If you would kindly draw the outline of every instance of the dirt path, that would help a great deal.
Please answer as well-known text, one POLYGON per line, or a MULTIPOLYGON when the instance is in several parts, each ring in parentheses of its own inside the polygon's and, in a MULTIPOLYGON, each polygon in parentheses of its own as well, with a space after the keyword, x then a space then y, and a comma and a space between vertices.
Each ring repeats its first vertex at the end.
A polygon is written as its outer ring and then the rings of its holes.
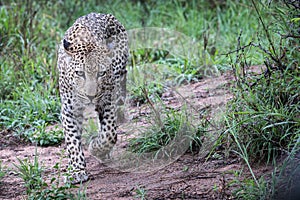
MULTIPOLYGON (((184 154, 178 160, 159 170, 145 173, 122 172, 100 163, 86 151, 87 165, 87 169, 91 176, 91 180, 85 184, 88 199, 141 199, 143 193, 147 199, 227 199, 231 197, 233 187, 229 188, 228 184, 234 177, 233 172, 242 168, 239 160, 232 156, 226 160, 222 158, 211 159, 206 161, 197 154, 193 155, 189 153, 184 154)), ((217 108, 222 108, 231 97, 228 88, 232 76, 228 73, 218 77, 208 78, 196 83, 187 85, 178 89, 178 92, 199 110, 209 108, 212 110, 211 117, 217 116, 219 111, 217 108)), ((3 131, 0 138, 0 158, 3 165, 14 169, 13 163, 17 163, 17 158, 28 158, 32 160, 34 156, 36 147, 19 141, 8 133, 3 131)), ((22 180, 14 173, 10 171, 2 180, 0 187, 0 199, 25 199, 25 190, 22 180)), ((61 157, 61 151, 65 145, 53 147, 37 147, 40 161, 45 168, 45 176, 49 178, 55 176, 55 171, 53 167, 61 157)), ((163 96, 172 105, 172 94, 165 93, 163 96)), ((66 159, 63 159, 63 166, 66 166, 66 159)), ((178 105, 174 101, 173 106, 178 105)))
MULTIPOLYGON (((85 184, 88 199, 138 199, 138 190, 144 190, 147 199, 212 199, 221 199, 230 197, 230 191, 225 184, 234 178, 232 173, 225 173, 231 170, 234 171, 239 170, 241 167, 235 159, 232 164, 223 161, 225 160, 212 160, 205 163, 204 160, 198 160, 197 157, 187 154, 181 157, 180 159, 159 171, 144 173, 131 173, 121 172, 115 169, 110 168, 100 163, 86 152, 88 166, 88 170, 92 177, 90 181, 85 184)), ((27 196, 24 195, 25 190, 22 179, 18 178, 15 173, 11 173, 4 177, 0 186, 0 199, 23 199, 27 196)), ((52 168, 59 159, 60 147, 50 147, 44 148, 38 147, 37 150, 39 152, 40 162, 46 167, 45 175, 49 178, 55 176, 55 172, 52 168)), ((16 157, 22 158, 26 157, 30 158, 34 157, 35 147, 31 146, 20 146, 17 148, 8 150, 1 150, 1 158, 5 165, 12 167, 12 163, 16 163, 16 157)), ((64 159, 64 164, 67 162, 64 159)))

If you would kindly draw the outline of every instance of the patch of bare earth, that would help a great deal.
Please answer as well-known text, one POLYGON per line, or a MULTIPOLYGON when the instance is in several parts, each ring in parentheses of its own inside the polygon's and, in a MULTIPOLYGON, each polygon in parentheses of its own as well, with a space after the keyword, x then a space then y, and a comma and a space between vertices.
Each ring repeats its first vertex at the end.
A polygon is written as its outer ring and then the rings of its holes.
MULTIPOLYGON (((197 154, 193 155, 189 153, 183 154, 178 160, 159 170, 145 173, 122 172, 100 163, 86 151, 87 170, 90 174, 91 179, 85 184, 88 199, 139 199, 138 195, 144 192, 146 199, 231 199, 233 187, 229 187, 229 181, 236 179, 232 173, 244 167, 238 158, 231 156, 226 160, 222 158, 212 159, 206 161, 197 154)), ((61 151, 65 145, 53 147, 38 147, 22 142, 11 135, 6 131, 2 131, 0 137, 0 157, 3 166, 14 169, 13 163, 18 163, 16 158, 28 158, 33 160, 35 154, 36 148, 39 156, 39 160, 45 168, 45 175, 49 180, 58 173, 52 168, 59 160, 61 156, 61 151)), ((229 90, 229 81, 233 79, 229 72, 221 76, 203 79, 202 81, 184 86, 178 89, 180 96, 184 98, 196 107, 197 110, 211 108, 211 115, 218 115, 218 109, 222 107, 231 97, 229 90)), ((5 177, 1 180, 0 187, 0 199, 26 199, 25 190, 22 180, 13 172, 8 172, 5 177)), ((172 97, 177 95, 171 91, 164 94, 163 97, 173 107, 179 106, 172 97)), ((65 167, 67 160, 63 157, 63 167, 65 167)), ((133 109, 137 116, 141 112, 133 109)), ((269 169, 259 169, 261 173, 269 169)), ((122 141, 122 134, 120 134, 120 141, 122 141)))

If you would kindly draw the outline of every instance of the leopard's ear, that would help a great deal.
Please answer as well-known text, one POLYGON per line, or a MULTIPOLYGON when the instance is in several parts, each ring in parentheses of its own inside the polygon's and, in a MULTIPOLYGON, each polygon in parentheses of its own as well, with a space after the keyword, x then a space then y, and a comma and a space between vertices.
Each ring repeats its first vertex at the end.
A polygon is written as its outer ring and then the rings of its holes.
POLYGON ((112 38, 108 38, 107 40, 106 38, 106 45, 108 49, 108 50, 113 51, 113 50, 115 47, 115 42, 112 38))
POLYGON ((64 48, 66 52, 70 54, 74 54, 80 52, 86 53, 91 51, 94 47, 96 44, 95 45, 95 40, 88 28, 85 25, 75 22, 66 32, 63 39, 62 43, 64 48))
POLYGON ((114 40, 112 38, 108 38, 107 40, 106 38, 106 44, 107 54, 111 59, 113 56, 113 54, 116 46, 114 40))

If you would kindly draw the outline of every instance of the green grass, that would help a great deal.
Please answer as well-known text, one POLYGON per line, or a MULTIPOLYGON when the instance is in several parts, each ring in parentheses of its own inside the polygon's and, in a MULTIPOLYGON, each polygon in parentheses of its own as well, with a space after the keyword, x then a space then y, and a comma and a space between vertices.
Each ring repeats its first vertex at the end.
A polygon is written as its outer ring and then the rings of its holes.
MULTIPOLYGON (((244 52, 237 53, 238 61, 232 64, 236 72, 236 86, 233 91, 234 98, 229 105, 229 113, 228 117, 230 122, 228 126, 230 130, 235 129, 234 133, 244 145, 254 161, 261 161, 263 158, 270 162, 277 158, 280 153, 290 152, 293 147, 300 144, 295 143, 298 139, 300 135, 299 129, 300 123, 298 114, 300 107, 299 101, 300 97, 300 91, 299 87, 300 82, 299 75, 299 67, 298 63, 300 56, 296 56, 295 41, 282 36, 279 43, 276 34, 271 34, 272 29, 264 31, 266 35, 271 35, 266 47, 261 44, 256 45, 258 50, 262 52, 266 57, 265 63, 267 68, 263 74, 256 76, 251 76, 242 73, 247 65, 249 58, 244 57, 244 52), (283 52, 276 49, 289 49, 289 52, 283 52), (273 48, 277 50, 272 51, 273 48)), ((281 12, 274 15, 273 21, 281 20, 285 14, 293 15, 287 7, 282 7, 281 12)), ((283 27, 276 27, 275 31, 279 31, 283 35, 286 31, 293 32, 293 25, 287 30, 283 27)), ((282 25, 288 22, 283 21, 282 25)), ((261 15, 259 10, 257 15, 261 15)), ((265 23, 263 19, 262 23, 265 23)))
MULTIPOLYGON (((60 103, 58 92, 58 74, 56 69, 57 45, 68 27, 79 17, 91 12, 112 13, 123 23, 127 30, 148 27, 157 27, 175 31, 188 41, 194 41, 192 48, 196 53, 191 58, 183 53, 168 49, 135 49, 131 51, 131 59, 128 66, 128 90, 129 98, 140 104, 150 102, 159 103, 161 94, 171 86, 194 82, 214 73, 234 69, 235 83, 232 90, 233 98, 228 107, 226 119, 221 123, 226 124, 224 137, 219 139, 220 143, 225 141, 230 143, 229 151, 233 150, 243 159, 250 170, 255 162, 274 164, 279 155, 289 155, 299 150, 299 99, 299 61, 299 8, 290 4, 288 6, 282 1, 253 1, 239 0, 213 1, 157 1, 151 0, 143 1, 119 0, 111 2, 103 1, 37 1, 29 0, 25 2, 17 0, 0 3, 0 131, 7 129, 40 145, 52 145, 62 142, 62 131, 47 132, 47 127, 59 123, 60 103), (252 65, 263 65, 268 68, 263 74, 255 76, 245 71, 252 65)), ((162 119, 160 125, 154 124, 142 138, 135 139, 132 146, 135 152, 155 150, 168 142, 186 121, 180 112, 164 112, 166 117, 162 119)), ((256 193, 264 183, 253 174, 251 179, 242 183, 241 187, 255 185, 252 193, 256 193)), ((41 173, 34 163, 20 160, 20 166, 31 166, 36 178, 41 173)), ((202 125, 196 130, 200 130, 197 141, 201 146, 201 139, 208 125, 202 125)), ((241 192, 237 196, 243 198, 249 198, 241 192)), ((35 182, 40 185, 39 179, 35 182)))
POLYGON ((149 130, 139 137, 131 139, 129 147, 132 152, 139 153, 146 153, 160 150, 163 147, 169 144, 176 136, 178 134, 182 131, 182 128, 187 125, 184 123, 188 123, 187 116, 184 116, 184 113, 181 113, 173 111, 169 111, 163 119, 158 119, 162 121, 161 122, 161 123, 158 122, 152 125, 149 130))
MULTIPOLYGON (((235 86, 233 89, 234 98, 228 104, 227 116, 225 118, 227 124, 223 136, 227 142, 232 142, 229 148, 243 159, 251 174, 252 178, 244 180, 237 191, 236 196, 244 199, 263 199, 272 197, 275 193, 276 183, 280 176, 274 175, 283 168, 293 155, 299 152, 300 125, 299 114, 300 107, 299 72, 299 63, 300 59, 298 50, 299 46, 299 42, 296 38, 298 26, 293 21, 299 10, 293 9, 282 3, 280 9, 275 3, 268 6, 255 3, 256 15, 262 27, 269 27, 258 33, 258 39, 264 37, 268 40, 253 40, 251 48, 255 49, 265 57, 264 63, 265 67, 264 72, 259 75, 252 75, 245 71, 252 59, 248 57, 248 53, 244 51, 236 51, 231 57, 232 61, 232 66, 235 72, 235 86), (271 164, 275 167, 272 179, 265 177, 258 179, 253 170, 253 165, 257 165, 257 163, 262 163, 271 164), (271 24, 267 23, 266 16, 268 12, 274 14, 270 18, 271 24), (283 156, 286 158, 283 162, 277 163, 279 158, 283 156), (268 8, 267 12, 262 9, 268 8), (285 37, 289 35, 292 37, 285 37)), ((237 46, 243 46, 242 43, 237 46)))
POLYGON ((2 164, 2 160, 0 163, 0 183, 1 185, 1 180, 5 175, 6 174, 5 169, 2 164))
POLYGON ((247 178, 241 177, 239 176, 243 175, 242 171, 239 175, 235 173, 236 178, 237 179, 235 179, 229 183, 229 185, 236 188, 236 189, 233 190, 233 196, 239 199, 247 199, 251 200, 262 199, 269 199, 271 195, 270 196, 270 191, 268 191, 270 186, 268 182, 266 180, 264 176, 260 177, 256 182, 253 178, 247 178), (238 180, 242 178, 242 181, 238 180))
POLYGON ((0 120, 1 118, 0 126, 14 131, 18 134, 22 136, 26 136, 31 142, 35 142, 39 145, 47 145, 60 142, 62 139, 62 133, 58 131, 52 131, 51 133, 47 133, 48 137, 45 136, 46 128, 49 125, 58 122, 59 114, 59 109, 60 101, 57 96, 48 96, 49 92, 45 92, 37 87, 33 91, 29 88, 22 88, 23 91, 17 91, 12 95, 17 97, 16 99, 2 100, 0 102, 0 120), (42 142, 42 138, 49 138, 43 141, 42 142))
POLYGON ((19 176, 19 177, 23 179, 25 186, 28 199, 72 199, 86 199, 85 191, 81 191, 81 188, 78 189, 78 192, 75 196, 71 189, 78 188, 77 186, 71 185, 71 183, 66 183, 61 186, 61 181, 62 175, 69 176, 68 174, 62 174, 61 168, 61 164, 63 153, 62 154, 59 162, 56 163, 53 167, 56 171, 56 176, 53 176, 50 181, 46 181, 44 174, 45 168, 40 165, 39 158, 36 151, 33 162, 28 159, 22 159, 24 160, 18 158, 18 164, 13 164, 16 168, 16 172, 19 176))
POLYGON ((145 188, 138 186, 137 187, 136 191, 135 189, 136 195, 135 197, 141 200, 146 200, 147 198, 147 192, 145 188))
POLYGON ((167 146, 173 146, 174 152, 178 151, 175 149, 178 148, 179 152, 183 153, 187 151, 193 152, 198 151, 202 146, 203 138, 206 132, 208 132, 208 124, 204 116, 202 120, 196 119, 195 113, 193 113, 192 108, 189 108, 188 104, 183 104, 180 111, 176 111, 171 108, 167 108, 162 101, 158 97, 156 104, 147 95, 146 99, 152 114, 147 115, 147 120, 149 127, 146 127, 145 131, 140 134, 136 137, 129 140, 129 144, 128 148, 131 152, 140 154, 149 153, 153 153, 153 152, 157 154, 167 146))
MULTIPOLYGON (((224 4, 220 3, 212 4, 205 1, 200 2, 196 1, 186 2, 176 1, 172 2, 152 1, 141 2, 125 1, 104 2, 90 1, 78 1, 52 2, 42 3, 37 1, 30 0, 25 4, 20 1, 13 1, 9 3, 3 3, 0 10, 1 29, 0 52, 1 71, 0 76, 0 96, 1 120, 0 125, 1 129, 10 129, 19 134, 29 136, 34 132, 39 131, 44 132, 46 126, 58 122, 60 103, 58 95, 58 89, 56 63, 56 58, 57 45, 66 29, 79 17, 91 12, 113 13, 125 26, 128 30, 145 26, 167 28, 184 34, 192 39, 196 39, 201 55, 198 63, 192 63, 184 58, 179 59, 178 55, 173 55, 169 58, 164 60, 144 60, 132 66, 136 69, 146 63, 157 63, 168 67, 159 70, 160 76, 155 84, 137 81, 129 93, 137 97, 138 101, 144 101, 142 94, 142 88, 146 88, 150 93, 161 94, 166 84, 165 77, 170 74, 168 80, 174 79, 173 83, 182 83, 192 81, 203 77, 203 73, 199 70, 203 65, 214 66, 222 70, 228 69, 228 58, 222 54, 233 48, 237 34, 236 28, 239 23, 250 23, 251 27, 245 27, 243 40, 250 40, 255 34, 254 30, 260 29, 251 7, 248 3, 243 2, 236 5, 233 1, 229 1, 224 4), (206 42, 202 41, 205 35, 206 42)), ((144 52, 135 52, 135 54, 143 56, 144 52)), ((251 55, 256 55, 256 51, 252 51, 251 55)), ((252 56, 259 60, 260 56, 252 56)), ((150 53, 152 57, 156 53, 150 53)), ((155 57, 161 58, 161 54, 155 57)))
POLYGON ((37 12, 47 8, 43 5, 40 5, 33 1, 29 1, 25 4, 18 2, 1 6, 0 10, 1 28, 0 34, 3 38, 0 42, 1 49, 0 54, 1 71, 0 76, 1 81, 0 84, 1 89, 0 96, 0 129, 9 129, 22 136, 28 136, 30 140, 39 144, 43 144, 30 137, 35 131, 45 131, 45 126, 58 122, 60 102, 57 89, 56 54, 56 43, 60 37, 59 28, 54 20, 44 12, 37 12))

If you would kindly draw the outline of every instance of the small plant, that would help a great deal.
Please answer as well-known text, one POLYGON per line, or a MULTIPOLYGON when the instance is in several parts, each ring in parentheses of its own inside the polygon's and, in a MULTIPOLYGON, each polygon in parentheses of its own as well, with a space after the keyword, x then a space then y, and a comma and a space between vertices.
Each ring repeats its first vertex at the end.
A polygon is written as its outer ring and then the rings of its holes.
POLYGON ((136 194, 136 198, 138 198, 142 200, 146 200, 147 199, 146 196, 147 192, 145 188, 138 186, 137 187, 136 191, 135 189, 136 194))
MULTIPOLYGON (((158 122, 151 127, 144 133, 140 136, 136 138, 131 139, 129 147, 132 152, 139 153, 147 153, 157 151, 163 147, 169 144, 172 140, 176 138, 178 134, 186 128, 187 133, 183 133, 186 137, 191 134, 185 126, 190 126, 186 115, 182 112, 172 110, 165 113, 165 117, 159 116, 163 118, 161 122, 158 122)), ((163 114, 158 114, 161 115, 163 114)))
POLYGON ((174 85, 179 85, 197 81, 204 77, 206 74, 201 72, 201 67, 193 65, 189 60, 180 58, 169 58, 159 62, 159 64, 168 66, 167 71, 163 71, 164 76, 174 80, 172 81, 174 85))
POLYGON ((32 131, 33 132, 26 133, 27 138, 33 143, 35 143, 40 146, 48 146, 57 144, 61 143, 64 138, 64 135, 62 130, 57 130, 57 128, 54 130, 46 131, 46 125, 48 124, 41 124, 43 125, 38 125, 36 126, 36 130, 32 131))
POLYGON ((22 160, 18 158, 17 159, 19 163, 19 165, 14 164, 15 168, 16 166, 17 171, 16 171, 23 180, 26 188, 26 192, 28 196, 34 195, 36 191, 43 189, 47 185, 43 180, 42 176, 43 168, 39 166, 38 158, 37 153, 34 158, 34 161, 32 162, 27 159, 22 160))
POLYGON ((205 146, 209 149, 205 149, 206 151, 211 149, 211 147, 209 146, 211 145, 212 146, 215 141, 214 137, 216 136, 210 136, 209 132, 213 130, 216 131, 212 126, 212 122, 202 117, 197 123, 198 123, 197 128, 195 134, 191 135, 191 141, 189 151, 192 153, 196 153, 200 151, 203 146, 203 143, 204 139, 208 139, 205 142, 207 146, 205 146), (211 143, 210 145, 209 144, 210 143, 211 143), (209 130, 210 129, 212 130, 209 130))
MULTIPOLYGON (((36 151, 33 162, 32 162, 27 159, 22 160, 18 158, 19 165, 14 164, 16 171, 23 180, 26 188, 26 194, 28 195, 28 199, 36 200, 37 199, 78 199, 85 199, 86 197, 85 192, 81 192, 79 188, 77 196, 71 192, 71 188, 78 188, 70 183, 66 183, 62 186, 60 180, 62 176, 61 171, 61 164, 63 152, 59 162, 54 165, 53 169, 57 170, 57 176, 52 178, 49 183, 43 178, 44 173, 44 169, 39 163, 38 158, 37 151, 36 151)), ((68 173, 63 176, 69 177, 68 173)))
POLYGON ((155 100, 156 96, 161 96, 164 91, 163 81, 163 77, 159 74, 159 67, 155 65, 142 63, 139 65, 133 61, 134 64, 129 68, 127 78, 129 94, 129 99, 136 104, 141 104, 146 102, 146 97, 144 91, 147 90, 147 92, 152 100, 155 100))
POLYGON ((237 179, 233 180, 230 184, 233 185, 238 188, 233 191, 233 196, 239 199, 255 200, 258 199, 266 199, 270 198, 268 188, 269 187, 268 184, 264 178, 265 177, 261 177, 258 181, 258 186, 252 178, 246 178, 242 181, 240 181, 237 179))
POLYGON ((1 180, 5 175, 6 174, 2 164, 2 161, 0 161, 0 183, 1 185, 1 180))
POLYGON ((137 104, 142 104, 146 102, 147 100, 146 96, 144 91, 147 90, 147 92, 150 96, 151 100, 156 101, 156 98, 160 97, 162 94, 164 90, 163 91, 163 86, 161 83, 149 82, 151 83, 146 83, 142 85, 138 85, 135 87, 133 87, 130 93, 131 93, 131 95, 130 99, 137 104))

